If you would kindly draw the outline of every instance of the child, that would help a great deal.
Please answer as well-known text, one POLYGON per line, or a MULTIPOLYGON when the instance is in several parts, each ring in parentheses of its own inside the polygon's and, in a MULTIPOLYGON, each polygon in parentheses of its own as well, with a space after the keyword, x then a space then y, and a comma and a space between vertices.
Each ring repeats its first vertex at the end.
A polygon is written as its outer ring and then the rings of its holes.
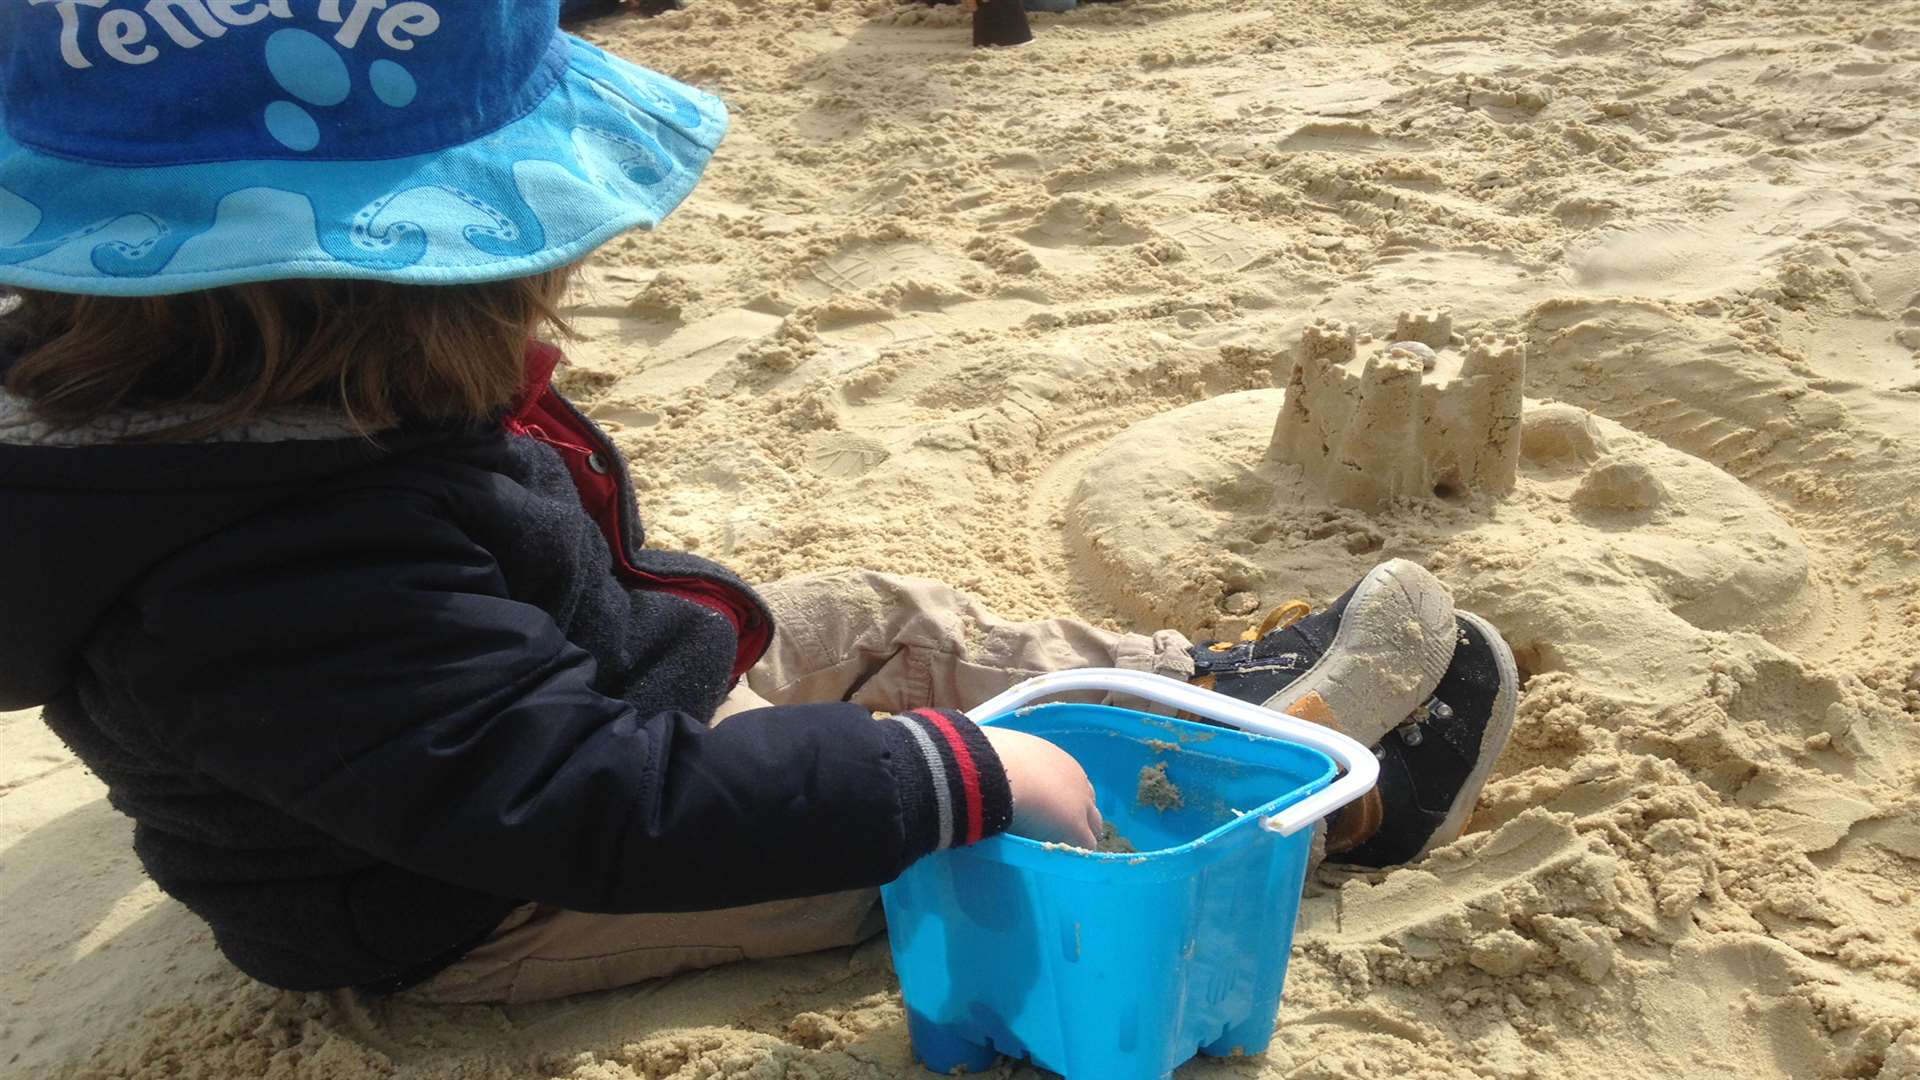
POLYGON ((1332 823, 1327 850, 1362 866, 1401 862, 1457 835, 1512 721, 1515 676, 1505 644, 1411 563, 1379 566, 1328 611, 1197 649, 1177 634, 1115 635, 1071 622, 1008 625, 938 584, 871 574, 816 576, 756 594, 724 569, 690 555, 647 549, 626 469, 612 443, 550 386, 558 351, 526 340, 553 320, 571 265, 623 230, 654 226, 690 189, 725 127, 719 103, 555 31, 559 0, 442 2, 32 0, 0 11, 0 280, 18 295, 0 319, 0 605, 0 709, 37 706, 135 823, 134 846, 154 880, 203 918, 239 969, 281 988, 407 991, 426 1001, 529 1001, 731 961, 849 944, 878 930, 873 889, 927 853, 1005 832, 1092 846, 1101 826, 1085 773, 1049 742, 973 724, 956 710, 1046 669, 1114 664, 1191 678, 1377 744, 1385 776, 1377 795, 1332 823))

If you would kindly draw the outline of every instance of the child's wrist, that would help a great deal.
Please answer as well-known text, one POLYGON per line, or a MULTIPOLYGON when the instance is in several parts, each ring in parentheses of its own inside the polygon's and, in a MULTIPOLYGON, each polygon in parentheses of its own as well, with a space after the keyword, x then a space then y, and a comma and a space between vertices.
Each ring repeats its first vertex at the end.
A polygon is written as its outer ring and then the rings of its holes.
POLYGON ((909 838, 928 852, 968 845, 1006 831, 1013 818, 1013 800, 1006 769, 984 732, 960 712, 923 709, 888 718, 886 722, 898 725, 906 744, 896 756, 896 771, 902 791, 903 814, 908 824, 909 838))

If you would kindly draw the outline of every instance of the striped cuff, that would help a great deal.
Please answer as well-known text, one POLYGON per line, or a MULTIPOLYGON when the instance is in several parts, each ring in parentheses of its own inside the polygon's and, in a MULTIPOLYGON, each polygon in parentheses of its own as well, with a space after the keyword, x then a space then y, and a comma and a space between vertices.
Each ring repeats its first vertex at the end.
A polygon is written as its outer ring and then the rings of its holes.
POLYGON ((886 719, 904 729, 911 749, 895 767, 901 781, 903 809, 910 842, 917 841, 923 851, 935 851, 972 844, 1005 831, 1012 821, 1012 795, 1004 769, 982 730, 960 712, 922 709, 886 719))

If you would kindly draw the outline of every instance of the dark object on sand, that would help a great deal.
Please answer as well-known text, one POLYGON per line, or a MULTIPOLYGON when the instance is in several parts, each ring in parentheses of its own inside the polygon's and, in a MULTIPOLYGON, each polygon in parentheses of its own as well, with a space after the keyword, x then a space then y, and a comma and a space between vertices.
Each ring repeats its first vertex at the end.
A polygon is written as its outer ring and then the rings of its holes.
POLYGON ((606 16, 621 11, 631 11, 648 17, 684 7, 684 0, 562 0, 560 18, 562 26, 572 26, 606 16))
POLYGON ((980 0, 974 12, 973 27, 973 42, 975 46, 1007 46, 1023 44, 1032 40, 1033 36, 1022 0, 980 0))

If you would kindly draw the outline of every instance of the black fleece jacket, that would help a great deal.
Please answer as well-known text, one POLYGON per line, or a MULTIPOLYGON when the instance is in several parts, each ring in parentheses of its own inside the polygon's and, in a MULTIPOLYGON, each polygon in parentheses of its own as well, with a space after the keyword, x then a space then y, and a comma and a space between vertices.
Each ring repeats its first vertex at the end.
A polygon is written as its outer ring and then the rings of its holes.
POLYGON ((119 444, 106 432, 54 433, 32 422, 19 399, 0 399, 0 709, 45 705, 45 719, 107 784, 113 804, 135 821, 135 848, 154 881, 205 919, 232 962, 259 980, 291 989, 395 989, 433 974, 479 942, 518 903, 536 901, 596 912, 702 910, 885 883, 922 855, 1004 829, 1012 814, 1005 774, 979 731, 958 714, 927 711, 879 721, 851 703, 800 705, 743 713, 713 728, 707 722, 771 625, 763 605, 727 571, 689 555, 644 550, 624 466, 610 442, 538 379, 528 399, 544 401, 543 424, 407 429, 369 439, 271 424, 190 445, 119 444), (616 520, 596 520, 579 478, 586 463, 617 480, 616 520))

